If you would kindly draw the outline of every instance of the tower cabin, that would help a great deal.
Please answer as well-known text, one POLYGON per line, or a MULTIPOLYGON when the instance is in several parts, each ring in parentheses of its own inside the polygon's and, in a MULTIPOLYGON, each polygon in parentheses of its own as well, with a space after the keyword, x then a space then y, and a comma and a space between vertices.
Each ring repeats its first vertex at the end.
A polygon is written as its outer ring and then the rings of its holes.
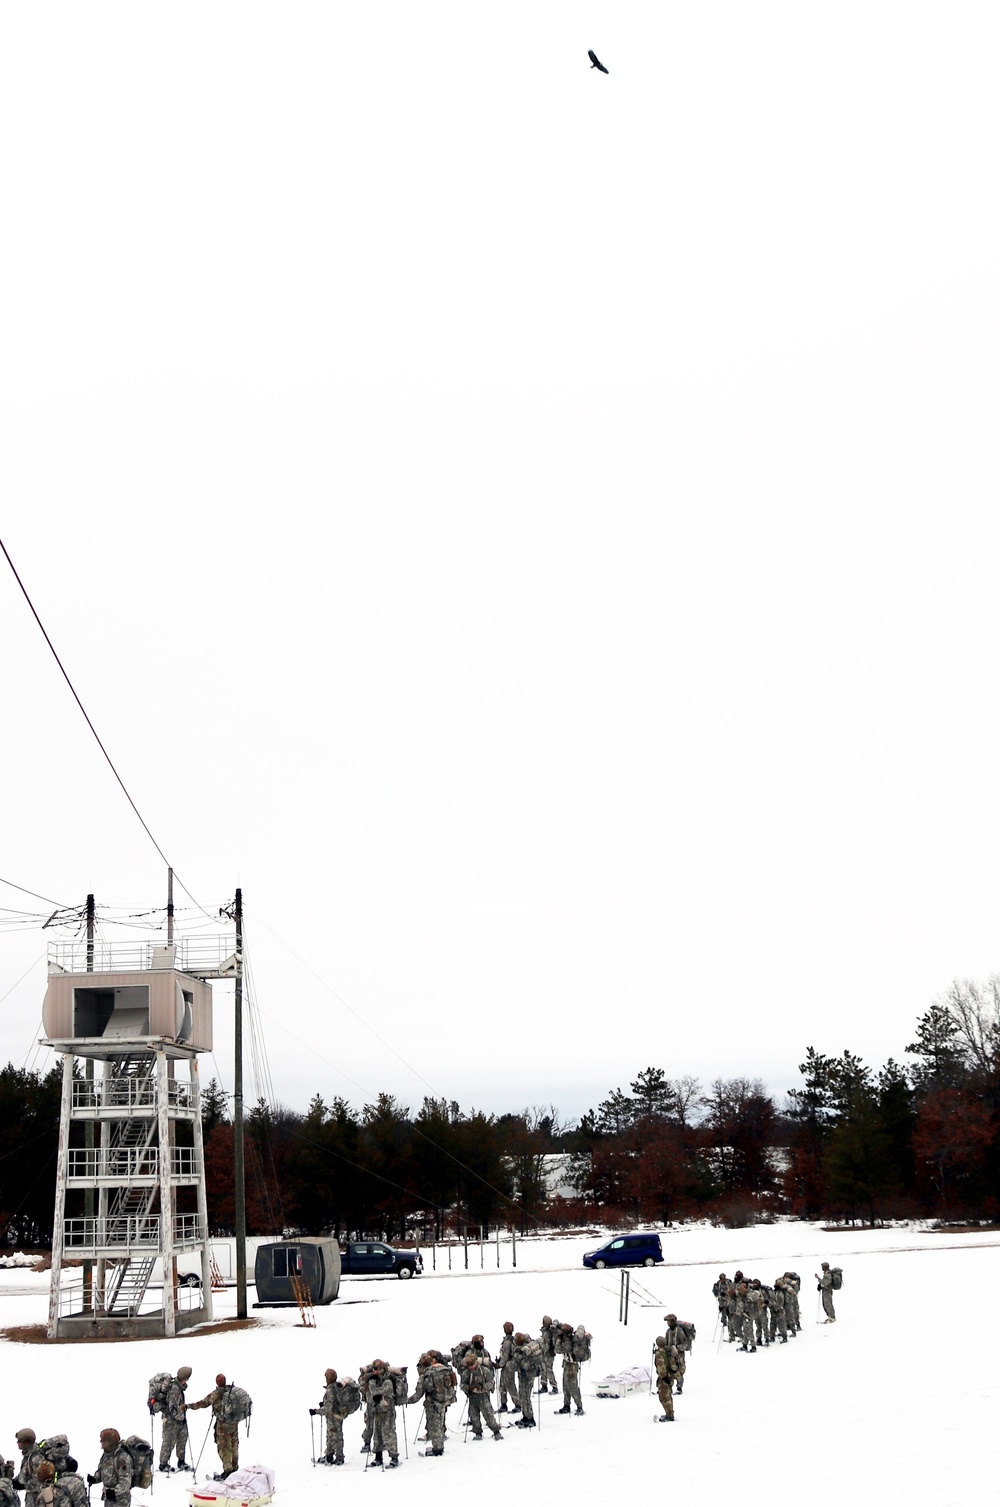
POLYGON ((212 1319, 211 1259, 208 1234, 198 1055, 212 1049, 212 991, 208 979, 232 976, 235 964, 220 938, 209 942, 99 946, 63 942, 50 947, 47 990, 43 1008, 44 1042, 62 1056, 62 1086, 48 1331, 49 1338, 168 1336, 212 1319), (177 1257, 200 1254, 201 1286, 178 1285, 177 1257))

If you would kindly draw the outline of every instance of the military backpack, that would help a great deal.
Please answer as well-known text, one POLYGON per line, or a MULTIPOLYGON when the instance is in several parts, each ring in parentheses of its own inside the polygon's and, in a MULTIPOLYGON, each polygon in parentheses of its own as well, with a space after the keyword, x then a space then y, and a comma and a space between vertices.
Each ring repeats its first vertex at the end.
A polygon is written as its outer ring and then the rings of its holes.
POLYGON ((405 1404, 408 1398, 407 1367, 389 1367, 388 1375, 392 1385, 393 1397, 394 1402, 399 1405, 405 1404))
POLYGON ((541 1348, 537 1340, 528 1337, 522 1345, 517 1347, 515 1362, 517 1369, 527 1376, 536 1377, 541 1374, 542 1366, 542 1359, 541 1348))
POLYGON ((349 1416, 359 1409, 361 1405, 361 1392, 358 1382, 348 1376, 338 1383, 336 1393, 336 1405, 338 1414, 345 1418, 349 1416))
POLYGON ((583 1325, 578 1325, 571 1337, 571 1358, 578 1363, 588 1362, 591 1358, 591 1341, 592 1337, 585 1329, 583 1325))
POLYGON ((148 1405, 151 1413, 159 1413, 165 1410, 167 1393, 174 1378, 169 1372, 159 1372, 150 1378, 148 1386, 148 1405))
POLYGON ((121 1447, 130 1459, 132 1466, 132 1484, 134 1488, 148 1489, 152 1482, 153 1450, 148 1442, 135 1435, 131 1435, 123 1441, 121 1447))
POLYGON ((447 1406, 451 1405, 456 1399, 456 1388, 457 1380, 454 1372, 451 1368, 440 1363, 435 1363, 429 1367, 425 1374, 434 1400, 438 1403, 447 1406))
POLYGON ((66 1470, 70 1449, 67 1436, 63 1434, 57 1434, 38 1442, 36 1448, 40 1453, 43 1459, 53 1464, 58 1475, 66 1470))
POLYGON ((228 1425, 236 1426, 241 1422, 246 1421, 249 1432, 249 1422, 252 1412, 252 1401, 246 1390, 231 1383, 224 1390, 219 1412, 220 1419, 228 1425))
POLYGON ((832 1288, 837 1291, 841 1290, 843 1283, 843 1275, 841 1267, 832 1267, 831 1272, 832 1288))

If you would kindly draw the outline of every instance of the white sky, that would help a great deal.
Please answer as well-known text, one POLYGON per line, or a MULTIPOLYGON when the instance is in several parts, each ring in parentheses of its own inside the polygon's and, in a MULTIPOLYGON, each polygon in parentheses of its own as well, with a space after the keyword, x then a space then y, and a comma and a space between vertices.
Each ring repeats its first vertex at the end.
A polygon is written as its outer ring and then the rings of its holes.
MULTIPOLYGON (((917 1017, 952 978, 1000 968, 995 595, 997 544, 999 14, 988 4, 470 5, 14 6, 0 29, 0 202, 4 203, 0 477, 4 539, 127 786, 184 881, 210 910, 243 883, 260 1006, 338 1065, 338 1074, 266 1021, 272 1077, 281 1100, 391 1090, 416 1107, 426 1088, 275 943, 257 916, 287 941, 442 1094, 492 1110, 550 1101, 572 1118, 650 1063, 675 1073, 760 1075, 778 1092, 793 1084, 806 1046, 900 1056, 917 1017), (588 69, 591 45, 612 72, 588 69)), ((101 759, 8 572, 0 583, 5 789, 1 874, 63 902, 162 904, 164 869, 101 759)), ((40 966, 0 1005, 0 1060, 21 1059, 34 1039, 45 979, 40 966)), ((35 933, 0 936, 0 995, 44 950, 35 933)))

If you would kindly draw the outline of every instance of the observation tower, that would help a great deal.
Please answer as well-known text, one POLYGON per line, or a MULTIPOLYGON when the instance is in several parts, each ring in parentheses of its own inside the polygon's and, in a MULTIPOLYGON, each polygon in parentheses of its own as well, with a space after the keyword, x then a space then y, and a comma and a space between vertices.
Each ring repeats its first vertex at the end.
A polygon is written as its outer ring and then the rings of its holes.
POLYGON ((211 979, 233 978, 239 963, 231 935, 161 945, 149 942, 103 945, 92 940, 51 944, 43 1016, 44 1042, 62 1056, 63 1070, 48 1329, 49 1338, 169 1336, 212 1319, 211 1269, 201 1117, 198 1054, 213 1049, 211 979), (177 1256, 200 1255, 201 1287, 178 1283, 177 1256))

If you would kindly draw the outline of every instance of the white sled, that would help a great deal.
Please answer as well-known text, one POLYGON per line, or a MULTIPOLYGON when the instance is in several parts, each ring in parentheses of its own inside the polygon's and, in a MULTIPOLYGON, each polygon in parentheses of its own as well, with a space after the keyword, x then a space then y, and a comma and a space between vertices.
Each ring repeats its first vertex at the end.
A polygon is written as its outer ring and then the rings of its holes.
POLYGON ((620 1398, 639 1391, 647 1392, 650 1384, 650 1373, 647 1367, 634 1367, 612 1375, 607 1376, 597 1383, 595 1393, 598 1398, 620 1398))
POLYGON ((265 1507, 272 1501, 274 1482, 274 1472, 271 1468, 263 1466, 242 1467, 224 1481, 191 1488, 189 1498, 190 1507, 265 1507))

